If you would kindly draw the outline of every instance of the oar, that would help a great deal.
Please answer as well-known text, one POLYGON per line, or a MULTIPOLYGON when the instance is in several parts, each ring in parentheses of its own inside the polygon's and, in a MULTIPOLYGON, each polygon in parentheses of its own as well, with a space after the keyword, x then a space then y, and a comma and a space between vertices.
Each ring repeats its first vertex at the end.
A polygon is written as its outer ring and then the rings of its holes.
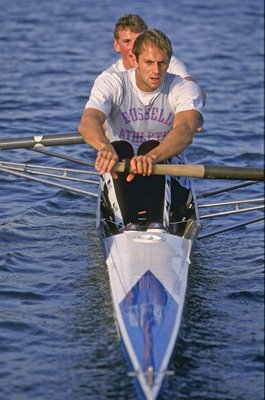
MULTIPOLYGON (((152 173, 161 175, 182 176, 206 179, 222 179, 245 180, 249 180, 260 181, 264 180, 264 170, 262 169, 227 166, 188 165, 190 164, 181 165, 177 165, 155 164, 152 173)), ((83 137, 78 133, 69 134, 53 135, 44 136, 40 134, 30 138, 19 138, 8 140, 0 140, 0 150, 9 149, 37 147, 38 146, 51 146, 75 144, 80 144, 84 143, 83 137)), ((124 172, 126 168, 124 163, 118 163, 115 167, 115 172, 124 172)))
POLYGON ((34 148, 29 148, 30 151, 32 151, 55 157, 69 161, 84 165, 92 167, 96 164, 81 160, 67 156, 65 155, 52 152, 46 150, 41 147, 32 147, 34 148))
POLYGON ((251 182, 246 182, 234 185, 220 189, 217 189, 215 190, 202 193, 201 194, 196 196, 198 200, 199 199, 207 197, 212 196, 219 194, 225 193, 229 191, 235 190, 239 188, 245 187, 258 184, 258 182, 254 181, 249 181, 251 182))
MULTIPOLYGON (((153 166, 153 174, 160 175, 168 175, 182 177, 187 177, 207 179, 219 179, 242 180, 249 180, 260 181, 264 180, 264 170, 255 168, 236 167, 230 166, 219 166, 184 164, 173 165, 163 164, 157 164, 153 166)), ((125 166, 125 162, 120 162, 115 165, 114 170, 117 172, 124 172, 126 167, 125 166)), ((128 172, 133 172, 130 168, 128 172)))
POLYGON ((85 143, 83 137, 78 133, 68 133, 70 134, 65 134, 49 135, 45 136, 40 134, 32 137, 23 137, 11 139, 0 140, 0 150, 14 149, 21 148, 28 148, 42 146, 53 146, 64 145, 77 144, 81 144, 85 143))

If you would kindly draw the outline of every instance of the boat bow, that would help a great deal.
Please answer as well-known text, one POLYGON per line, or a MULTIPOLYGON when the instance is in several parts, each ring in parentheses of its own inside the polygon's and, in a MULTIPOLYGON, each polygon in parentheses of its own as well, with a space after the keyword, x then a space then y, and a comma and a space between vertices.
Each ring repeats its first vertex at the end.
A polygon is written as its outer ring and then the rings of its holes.
POLYGON ((167 374, 168 364, 173 351, 179 329, 185 296, 192 243, 192 239, 173 235, 164 230, 154 230, 148 231, 130 231, 108 237, 103 240, 107 256, 106 261, 108 268, 115 312, 120 333, 132 366, 133 373, 137 378, 146 399, 155 399, 159 392, 165 374, 167 374))

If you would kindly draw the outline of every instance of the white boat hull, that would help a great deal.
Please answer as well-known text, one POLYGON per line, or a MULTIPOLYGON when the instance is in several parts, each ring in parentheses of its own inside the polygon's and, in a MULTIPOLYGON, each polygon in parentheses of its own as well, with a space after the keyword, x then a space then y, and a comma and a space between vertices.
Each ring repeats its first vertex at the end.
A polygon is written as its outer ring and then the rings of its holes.
POLYGON ((105 194, 99 195, 97 226, 105 253, 116 320, 119 334, 127 353, 131 366, 130 374, 136 378, 145 399, 150 400, 155 400, 159 394, 165 375, 169 374, 168 367, 178 335, 185 298, 190 260, 198 228, 197 207, 192 200, 183 222, 173 222, 167 229, 159 224, 153 224, 152 228, 136 226, 131 230, 126 230, 121 224, 119 219, 113 221, 113 215, 119 215, 114 212, 111 216, 106 205, 105 194))
POLYGON ((180 325, 186 290, 192 243, 189 239, 176 236, 160 230, 151 232, 126 232, 104 239, 104 244, 107 256, 106 262, 108 267, 112 296, 119 330, 133 368, 146 399, 155 399, 158 394, 173 351, 180 325))

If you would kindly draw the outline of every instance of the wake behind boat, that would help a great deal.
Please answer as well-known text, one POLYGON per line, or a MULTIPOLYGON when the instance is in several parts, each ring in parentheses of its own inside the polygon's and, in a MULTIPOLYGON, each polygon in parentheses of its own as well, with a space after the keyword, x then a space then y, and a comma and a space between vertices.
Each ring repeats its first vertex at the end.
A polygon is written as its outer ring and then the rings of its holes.
POLYGON ((152 223, 147 226, 144 218, 139 220, 140 224, 130 224, 126 227, 115 221, 115 211, 110 206, 104 195, 104 181, 102 180, 98 203, 97 226, 106 258, 114 308, 119 333, 127 353, 132 370, 130 375, 134 377, 146 399, 155 400, 159 393, 165 376, 171 373, 168 368, 177 338, 180 326, 186 291, 189 266, 194 242, 197 236, 199 225, 198 211, 193 190, 186 212, 180 221, 171 220, 166 228, 160 223, 152 223))

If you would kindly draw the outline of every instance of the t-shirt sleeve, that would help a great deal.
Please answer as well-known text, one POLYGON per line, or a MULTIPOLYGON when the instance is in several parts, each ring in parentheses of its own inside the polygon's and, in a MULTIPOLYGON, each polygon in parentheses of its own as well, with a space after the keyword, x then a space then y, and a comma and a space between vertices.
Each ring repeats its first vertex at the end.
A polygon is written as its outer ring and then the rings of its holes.
POLYGON ((168 72, 173 74, 181 76, 183 79, 191 75, 188 72, 184 63, 175 57, 173 55, 170 60, 169 69, 168 67, 168 72))
POLYGON ((98 110, 104 113, 107 119, 115 109, 115 105, 119 103, 119 99, 121 98, 122 94, 122 88, 121 81, 117 74, 104 74, 97 78, 92 88, 90 96, 86 104, 85 109, 89 108, 93 108, 98 110))
POLYGON ((192 81, 188 81, 183 79, 181 81, 176 77, 173 82, 171 86, 170 95, 170 102, 175 114, 181 111, 196 110, 203 116, 203 101, 200 89, 198 85, 192 81))

